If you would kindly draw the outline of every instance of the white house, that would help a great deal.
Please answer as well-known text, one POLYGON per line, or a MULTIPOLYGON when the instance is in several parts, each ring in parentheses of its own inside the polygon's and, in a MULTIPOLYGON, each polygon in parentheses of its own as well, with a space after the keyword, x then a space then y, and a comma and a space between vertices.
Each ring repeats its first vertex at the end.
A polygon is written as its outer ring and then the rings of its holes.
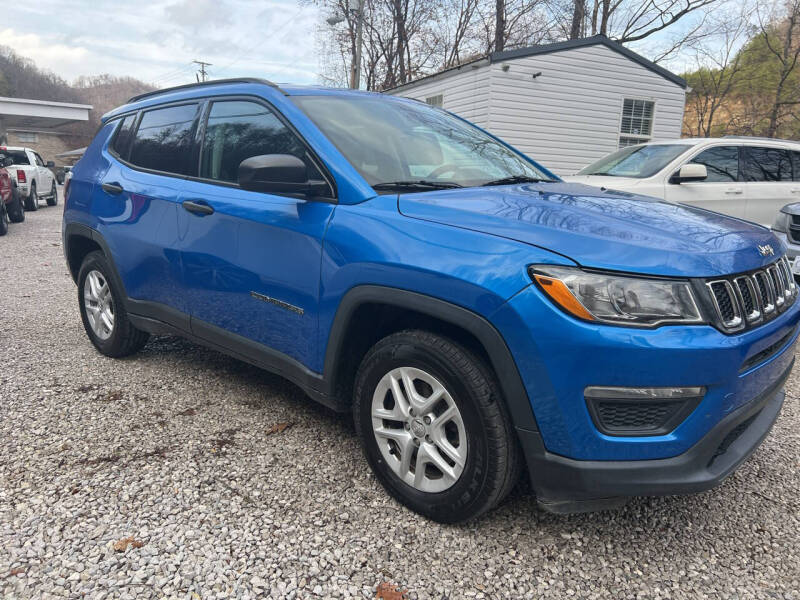
POLYGON ((560 175, 571 174, 620 147, 645 141, 680 137, 687 85, 683 79, 604 36, 599 36, 495 53, 389 90, 389 94, 418 99, 456 113, 508 142, 560 175))

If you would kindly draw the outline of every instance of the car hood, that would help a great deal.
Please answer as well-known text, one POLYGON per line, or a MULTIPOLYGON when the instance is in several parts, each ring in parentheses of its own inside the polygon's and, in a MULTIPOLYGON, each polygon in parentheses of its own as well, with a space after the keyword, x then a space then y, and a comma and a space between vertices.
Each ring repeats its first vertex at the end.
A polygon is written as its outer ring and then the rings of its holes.
POLYGON ((398 202, 400 212, 406 216, 482 232, 524 242, 558 253, 585 267, 669 276, 706 277, 740 272, 758 268, 774 260, 783 251, 780 243, 768 229, 748 222, 701 209, 667 202, 644 196, 563 182, 494 187, 455 189, 400 195, 398 202), (758 246, 770 245, 776 256, 762 256, 758 246))
POLYGON ((622 189, 627 190, 640 184, 644 180, 637 178, 594 175, 572 175, 563 177, 564 181, 572 183, 579 183, 587 185, 612 189, 622 189))

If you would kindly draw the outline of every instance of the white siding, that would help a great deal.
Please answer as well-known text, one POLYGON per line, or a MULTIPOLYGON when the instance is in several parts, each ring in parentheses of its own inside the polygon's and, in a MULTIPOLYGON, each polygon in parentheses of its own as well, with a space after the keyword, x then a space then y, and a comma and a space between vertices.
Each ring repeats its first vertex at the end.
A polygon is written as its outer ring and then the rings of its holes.
POLYGON ((685 99, 685 89, 602 44, 598 44, 497 62, 488 66, 446 74, 391 93, 421 99, 441 93, 444 97, 443 106, 487 129, 518 148, 560 175, 571 174, 616 149, 618 145, 623 98, 653 99, 655 106, 652 140, 680 138, 685 99), (501 70, 504 64, 510 66, 508 71, 501 70), (535 80, 532 75, 539 72, 535 80))
POLYGON ((490 68, 487 62, 480 65, 466 65, 459 70, 423 81, 408 87, 390 91, 394 95, 417 99, 423 101, 427 98, 441 94, 443 98, 443 108, 465 118, 482 127, 486 127, 489 101, 489 84, 490 68))

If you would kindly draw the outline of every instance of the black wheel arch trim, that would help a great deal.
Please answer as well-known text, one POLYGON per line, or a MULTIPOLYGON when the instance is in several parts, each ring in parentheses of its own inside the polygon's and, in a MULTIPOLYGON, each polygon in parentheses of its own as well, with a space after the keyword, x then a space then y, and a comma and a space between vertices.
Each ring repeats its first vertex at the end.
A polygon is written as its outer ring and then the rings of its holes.
POLYGON ((331 393, 338 388, 336 379, 340 372, 339 362, 342 357, 348 328, 355 311, 361 306, 367 304, 383 304, 411 310, 448 323, 472 334, 485 349, 500 385, 514 427, 535 431, 538 429, 527 392, 512 355, 501 334, 487 319, 463 307, 425 294, 386 286, 372 285, 360 285, 350 289, 343 297, 336 312, 326 348, 323 371, 327 390, 331 393))

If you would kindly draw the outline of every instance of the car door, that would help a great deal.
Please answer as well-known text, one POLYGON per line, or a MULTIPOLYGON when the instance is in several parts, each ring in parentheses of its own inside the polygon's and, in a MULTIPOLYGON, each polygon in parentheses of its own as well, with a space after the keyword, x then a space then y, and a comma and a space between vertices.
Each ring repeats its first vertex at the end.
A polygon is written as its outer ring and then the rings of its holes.
POLYGON ((668 177, 665 188, 665 199, 674 202, 680 202, 744 219, 746 213, 747 199, 746 188, 740 177, 740 147, 736 145, 722 145, 703 148, 680 165, 692 163, 705 165, 709 176, 704 181, 677 183, 668 177))
POLYGON ((143 110, 140 115, 127 115, 121 122, 109 146, 110 166, 94 189, 93 210, 98 216, 98 229, 111 247, 113 258, 122 278, 128 297, 132 299, 134 312, 175 324, 189 330, 188 304, 183 284, 178 223, 179 201, 186 177, 195 175, 197 167, 195 139, 200 103, 196 101, 143 110))
POLYGON ((771 225, 781 208, 794 200, 800 199, 797 194, 793 194, 792 190, 798 185, 793 181, 791 156, 788 150, 779 147, 759 146, 744 146, 743 169, 747 189, 748 201, 746 219, 767 226, 771 225))
POLYGON ((254 99, 218 99, 208 104, 202 142, 199 179, 187 182, 182 192, 182 255, 193 334, 235 349, 252 342, 268 347, 305 364, 310 364, 316 334, 323 234, 335 208, 331 198, 310 199, 250 191, 239 188, 237 173, 240 162, 250 157, 268 154, 292 154, 305 160, 312 178, 320 178, 319 165, 306 144, 272 108, 254 99))
POLYGON ((40 155, 34 151, 33 154, 35 159, 36 169, 37 188, 39 194, 49 194, 52 184, 53 177, 51 172, 40 155))

